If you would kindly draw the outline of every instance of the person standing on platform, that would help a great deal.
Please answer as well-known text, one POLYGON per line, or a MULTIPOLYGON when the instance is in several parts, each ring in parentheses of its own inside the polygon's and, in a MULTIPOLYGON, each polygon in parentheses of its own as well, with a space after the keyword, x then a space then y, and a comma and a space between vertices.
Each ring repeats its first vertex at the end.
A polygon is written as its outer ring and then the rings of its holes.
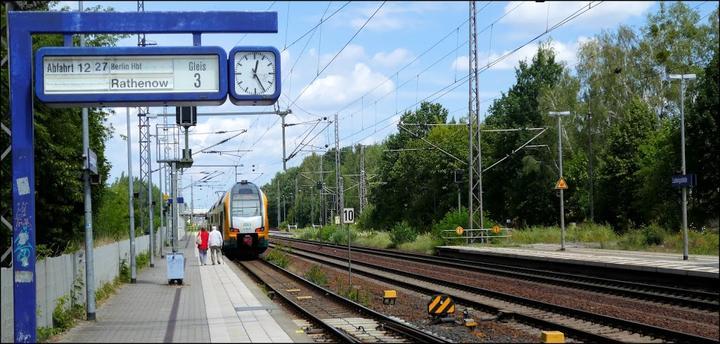
POLYGON ((217 260, 218 265, 222 263, 222 255, 221 250, 223 243, 223 239, 222 234, 218 231, 217 226, 213 225, 209 237, 209 243, 210 247, 212 264, 215 265, 217 260))
POLYGON ((209 245, 209 234, 205 228, 206 227, 201 227, 201 229, 197 236, 196 241, 199 253, 200 259, 200 265, 206 265, 207 257, 207 253, 209 245))

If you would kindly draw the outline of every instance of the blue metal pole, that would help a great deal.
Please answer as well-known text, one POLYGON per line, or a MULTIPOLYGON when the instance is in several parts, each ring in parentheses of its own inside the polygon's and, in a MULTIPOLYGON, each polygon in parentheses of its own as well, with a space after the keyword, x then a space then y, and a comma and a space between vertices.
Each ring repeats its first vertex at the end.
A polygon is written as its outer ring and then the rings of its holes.
POLYGON ((9 12, 9 40, 10 108, 13 134, 11 138, 12 150, 13 228, 13 290, 14 336, 15 342, 36 343, 36 289, 35 266, 36 252, 35 187, 33 113, 31 76, 32 71, 30 62, 32 50, 30 35, 27 31, 21 33, 13 24, 13 12, 9 12))
POLYGON ((159 12, 129 13, 67 12, 21 12, 9 11, 7 17, 9 34, 10 114, 12 125, 11 143, 12 147, 13 243, 13 293, 14 333, 15 342, 36 342, 37 310, 35 264, 36 254, 35 187, 33 119, 32 60, 32 35, 37 33, 70 34, 85 34, 106 33, 110 34, 161 33, 277 33, 277 12, 159 12))

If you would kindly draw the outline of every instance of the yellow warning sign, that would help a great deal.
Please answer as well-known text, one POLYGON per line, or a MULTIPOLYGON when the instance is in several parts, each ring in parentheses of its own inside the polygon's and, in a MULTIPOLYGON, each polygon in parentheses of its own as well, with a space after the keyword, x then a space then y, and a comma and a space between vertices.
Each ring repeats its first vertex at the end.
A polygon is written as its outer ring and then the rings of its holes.
POLYGON ((459 226, 455 228, 455 230, 458 235, 462 235, 464 231, 463 227, 459 226))
POLYGON ((496 234, 500 233, 501 228, 497 224, 492 227, 492 232, 496 234))
POLYGON ((447 295, 435 295, 428 304, 428 313, 435 316, 440 315, 444 315, 455 312, 455 308, 454 303, 451 298, 447 295))
POLYGON ((564 190, 568 188, 567 184, 564 178, 562 176, 557 182, 555 186, 555 189, 560 189, 564 190))

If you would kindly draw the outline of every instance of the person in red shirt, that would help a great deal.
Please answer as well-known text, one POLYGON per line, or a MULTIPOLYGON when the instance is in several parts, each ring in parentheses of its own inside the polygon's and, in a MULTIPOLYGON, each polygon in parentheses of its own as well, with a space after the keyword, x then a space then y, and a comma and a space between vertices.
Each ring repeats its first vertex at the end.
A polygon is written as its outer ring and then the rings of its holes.
POLYGON ((207 252, 209 247, 209 234, 205 228, 201 226, 201 229, 197 236, 196 240, 200 258, 200 265, 206 265, 207 256, 207 252))

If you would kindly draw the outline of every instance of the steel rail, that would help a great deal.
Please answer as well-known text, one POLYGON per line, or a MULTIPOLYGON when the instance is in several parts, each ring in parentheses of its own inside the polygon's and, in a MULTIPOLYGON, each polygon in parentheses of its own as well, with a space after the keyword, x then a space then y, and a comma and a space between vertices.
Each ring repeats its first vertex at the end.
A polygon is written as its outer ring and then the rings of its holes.
MULTIPOLYGON (((274 294, 279 296, 287 303, 300 312, 305 316, 314 322, 319 324, 331 334, 342 340, 342 342, 355 343, 360 343, 359 339, 349 335, 348 333, 343 330, 329 324, 308 311, 296 302, 283 294, 269 283, 266 283, 253 269, 248 267, 244 262, 238 263, 243 266, 243 268, 258 280, 263 282, 267 288, 269 288, 274 294)), ((267 263, 269 265, 275 265, 267 263)))
MULTIPOLYGON (((567 316, 634 332, 642 335, 674 341, 698 343, 718 343, 714 339, 671 330, 655 326, 570 308, 503 293, 487 289, 465 285, 383 266, 356 260, 352 261, 356 266, 360 265, 427 282, 473 293, 537 309, 567 316)), ((513 317, 526 322, 559 328, 570 335, 596 342, 617 342, 612 338, 551 322, 524 314, 513 313, 513 317)), ((369 273, 370 277, 379 279, 396 284, 400 284, 407 288, 418 290, 428 293, 436 293, 437 291, 400 281, 369 273)), ((456 295, 451 295, 456 301, 485 309, 490 309, 498 313, 502 310, 456 295)), ((324 256, 332 259, 341 260, 337 256, 313 251, 312 254, 324 256)), ((294 246, 293 254, 306 256, 311 259, 317 260, 297 251, 308 251, 294 246)), ((339 267, 347 267, 342 263, 322 262, 339 267)), ((315 245, 324 243, 313 242, 315 245)), ((362 273, 356 269, 355 273, 362 273)), ((334 245, 325 245, 331 247, 334 245)))
MULTIPOLYGON (((335 301, 354 309, 357 313, 366 314, 380 322, 384 327, 409 338, 416 342, 433 343, 450 343, 447 339, 440 337, 403 323, 337 294, 330 290, 316 284, 290 271, 263 260, 265 264, 297 281, 314 289, 329 297, 335 301)), ((332 328, 331 331, 344 339, 348 336, 354 340, 351 342, 359 342, 356 338, 351 336, 344 331, 326 323, 305 310, 298 304, 287 298, 269 285, 267 286, 274 291, 276 295, 280 295, 294 306, 315 321, 322 323, 325 328, 332 328)), ((246 270, 251 272, 258 280, 263 280, 249 268, 248 268, 244 262, 239 262, 246 270)))
MULTIPOLYGON (((684 289, 651 284, 588 276, 582 276, 554 271, 528 268, 485 262, 480 266, 461 259, 400 252, 392 250, 368 248, 353 246, 352 249, 357 252, 383 256, 442 266, 511 277, 574 288, 589 290, 676 305, 689 306, 696 309, 716 311, 720 310, 720 305, 718 293, 684 289), (633 288, 640 289, 646 290, 633 290, 633 288)), ((320 242, 283 237, 282 240, 295 241, 310 244, 316 244, 320 242)), ((330 247, 341 247, 332 244, 324 243, 330 247)))

